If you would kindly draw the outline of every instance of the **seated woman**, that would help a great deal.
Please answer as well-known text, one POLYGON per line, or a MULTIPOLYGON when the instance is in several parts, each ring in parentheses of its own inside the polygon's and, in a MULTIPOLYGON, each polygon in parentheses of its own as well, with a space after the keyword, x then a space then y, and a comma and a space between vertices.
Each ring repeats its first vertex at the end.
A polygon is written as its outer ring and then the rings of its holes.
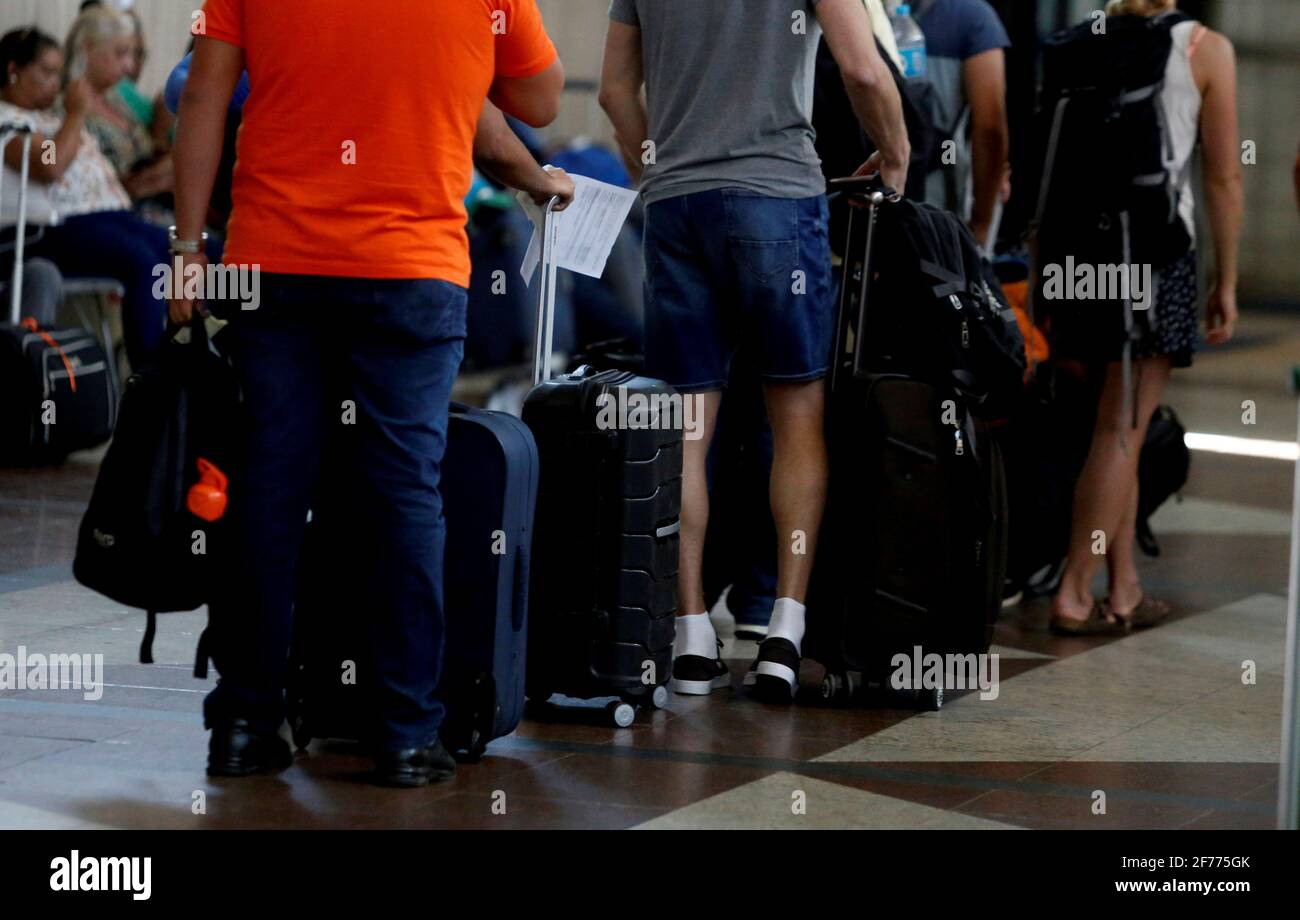
POLYGON ((136 18, 108 7, 96 6, 82 12, 70 30, 65 47, 65 78, 83 75, 92 90, 85 125, 113 167, 133 202, 154 202, 156 207, 147 209, 163 227, 171 223, 169 197, 175 185, 171 155, 151 131, 153 113, 146 100, 140 112, 133 108, 121 90, 132 85, 131 76, 139 72, 143 56, 143 39, 136 18))
MULTIPOLYGON (((0 121, 28 125, 33 132, 29 167, 32 182, 43 184, 47 197, 63 222, 46 230, 42 239, 31 244, 30 256, 51 259, 66 275, 112 277, 124 284, 123 323, 126 348, 131 365, 139 367, 163 338, 167 302, 154 297, 155 267, 171 264, 168 231, 142 221, 130 211, 131 201, 111 165, 84 127, 92 91, 85 80, 71 80, 66 87, 62 114, 51 110, 58 98, 63 55, 56 41, 32 28, 11 31, 0 40, 0 121)), ((12 142, 5 151, 5 164, 12 169, 21 168, 22 146, 12 142)), ((219 262, 219 245, 209 244, 209 258, 219 262)))

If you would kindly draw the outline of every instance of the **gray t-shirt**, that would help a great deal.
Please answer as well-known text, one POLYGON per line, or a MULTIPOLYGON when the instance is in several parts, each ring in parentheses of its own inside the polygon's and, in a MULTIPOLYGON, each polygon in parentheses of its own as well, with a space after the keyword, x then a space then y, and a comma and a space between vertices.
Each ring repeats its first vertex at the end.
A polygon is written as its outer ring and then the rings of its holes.
POLYGON ((640 188, 647 202, 726 187, 736 187, 777 198, 807 198, 825 193, 825 183, 815 149, 812 123, 815 56, 822 31, 814 15, 815 0, 612 0, 610 18, 641 29, 651 142, 655 142, 655 162, 646 167, 640 188))

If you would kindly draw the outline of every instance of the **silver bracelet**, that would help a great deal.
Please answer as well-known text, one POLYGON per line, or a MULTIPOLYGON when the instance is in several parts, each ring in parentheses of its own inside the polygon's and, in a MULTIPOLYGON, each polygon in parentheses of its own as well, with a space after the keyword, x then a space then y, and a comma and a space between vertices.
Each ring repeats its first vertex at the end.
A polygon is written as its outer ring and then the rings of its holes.
POLYGON ((169 247, 172 254, 180 255, 189 254, 197 254, 202 253, 208 240, 208 233, 202 232, 200 241, 178 239, 176 226, 171 226, 168 231, 169 247))

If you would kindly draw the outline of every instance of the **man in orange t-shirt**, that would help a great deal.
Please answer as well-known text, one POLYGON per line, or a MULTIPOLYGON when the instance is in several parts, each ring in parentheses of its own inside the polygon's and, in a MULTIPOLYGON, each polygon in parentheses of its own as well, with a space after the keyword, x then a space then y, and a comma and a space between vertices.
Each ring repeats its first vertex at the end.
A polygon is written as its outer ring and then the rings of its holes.
MULTIPOLYGON (((322 452, 334 425, 355 421, 356 481, 349 484, 357 512, 352 538, 357 570, 332 574, 359 584, 374 648, 378 781, 412 787, 453 775, 454 762, 437 738, 444 711, 437 694, 444 645, 442 504, 438 489, 452 386, 463 352, 470 264, 464 201, 470 187, 476 127, 494 106, 538 128, 554 120, 565 77, 534 0, 208 0, 194 25, 199 36, 178 119, 175 252, 185 265, 202 264, 203 225, 219 160, 227 105, 244 69, 252 86, 239 135, 225 263, 260 284, 259 296, 215 307, 232 321, 226 337, 244 389, 248 426, 244 461, 232 476, 230 526, 234 558, 213 600, 207 647, 222 679, 205 701, 210 775, 240 776, 291 762, 290 751, 277 732, 284 719, 292 613, 307 512, 313 506, 322 452)), ((540 171, 531 193, 541 197, 564 186, 540 171)), ((172 300, 172 321, 189 321, 194 302, 172 300)))

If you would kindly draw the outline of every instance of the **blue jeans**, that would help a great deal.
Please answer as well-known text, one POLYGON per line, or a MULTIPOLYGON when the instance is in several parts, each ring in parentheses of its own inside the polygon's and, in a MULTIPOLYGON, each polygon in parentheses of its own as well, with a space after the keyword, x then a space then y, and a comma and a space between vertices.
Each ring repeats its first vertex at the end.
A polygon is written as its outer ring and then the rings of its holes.
MULTIPOLYGON (((109 211, 70 217, 58 226, 47 228, 42 239, 31 248, 30 254, 49 259, 68 277, 106 277, 118 280, 126 288, 122 308, 123 335, 128 357, 133 368, 141 368, 163 337, 166 324, 167 302, 154 297, 156 266, 171 264, 167 231, 142 220, 130 211, 109 211)), ((209 242, 207 256, 214 264, 220 261, 220 244, 214 240, 209 242)))
POLYGON ((824 195, 802 199, 771 198, 740 189, 728 188, 669 198, 647 205, 644 249, 646 266, 646 372, 685 392, 725 389, 733 354, 744 347, 761 379, 767 382, 807 382, 825 377, 830 357, 833 310, 827 204, 824 195))
POLYGON ((232 326, 222 335, 242 379, 248 427, 243 461, 232 477, 230 496, 233 559, 223 588, 212 604, 208 648, 221 679, 204 703, 208 726, 243 717, 258 731, 276 731, 283 721, 293 610, 306 517, 315 497, 323 445, 344 416, 337 394, 347 392, 355 402, 358 525, 356 571, 318 574, 357 581, 369 605, 368 622, 378 682, 380 744, 390 750, 422 746, 434 740, 445 711, 437 695, 444 648, 443 559, 445 532, 439 483, 447 433, 450 392, 463 355, 467 298, 464 289, 435 280, 370 280, 263 275, 261 307, 254 311, 227 310, 232 326))

